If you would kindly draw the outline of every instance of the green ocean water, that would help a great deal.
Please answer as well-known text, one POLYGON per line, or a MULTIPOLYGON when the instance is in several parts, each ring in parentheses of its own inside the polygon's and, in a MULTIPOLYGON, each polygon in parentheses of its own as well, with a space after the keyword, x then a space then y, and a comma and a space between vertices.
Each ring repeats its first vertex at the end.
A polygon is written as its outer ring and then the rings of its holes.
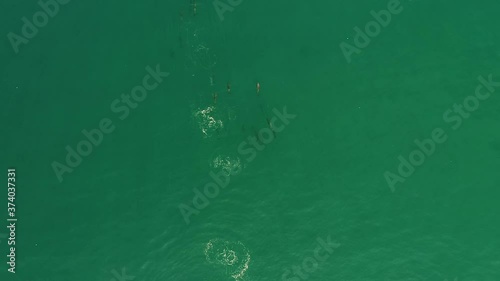
POLYGON ((71 1, 66 4, 15 53, 8 33, 22 35, 23 17, 30 19, 41 9, 37 1, 5 1, 0 4, 0 33, 5 37, 0 47, 1 146, 2 175, 0 241, 0 280, 43 281, 219 280, 460 281, 500 281, 499 202, 500 131, 498 127, 500 86, 465 118, 454 112, 447 119, 442 116, 476 92, 479 76, 500 81, 499 2, 401 0, 402 10, 348 62, 339 46, 343 41, 354 46, 355 27, 364 28, 373 18, 369 11, 387 9, 388 1, 336 1, 328 2, 243 0, 220 18, 212 1, 197 0, 195 15, 193 1, 71 1), (384 175, 387 171, 398 175, 399 155, 406 159, 419 147, 414 142, 430 138, 437 127, 444 131, 448 140, 436 146, 415 171, 391 189, 384 175), (107 117, 115 130, 102 136, 102 140, 58 181, 53 162, 67 165, 67 145, 73 149, 88 138, 81 131, 97 129, 107 117), (116 101, 142 83, 149 66, 170 74, 125 116, 111 106, 116 101), (7 168, 16 168, 16 274, 8 271, 7 168), (267 143, 265 133, 256 141, 261 150, 248 151, 251 139, 270 128, 268 121, 285 109, 295 116, 267 143), (206 202, 196 193, 215 180, 209 175, 233 168, 242 171, 229 177, 227 185, 206 202), (322 262, 315 255, 319 245, 330 237, 336 249, 321 249, 322 262), (187 224, 179 206, 194 209, 187 224), (196 210, 192 202, 206 206, 196 210))

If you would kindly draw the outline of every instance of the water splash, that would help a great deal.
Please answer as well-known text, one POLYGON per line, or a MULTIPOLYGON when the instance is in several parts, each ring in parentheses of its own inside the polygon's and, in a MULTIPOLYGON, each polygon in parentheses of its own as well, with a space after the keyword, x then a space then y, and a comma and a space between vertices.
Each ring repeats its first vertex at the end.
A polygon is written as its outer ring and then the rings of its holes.
POLYGON ((196 109, 193 115, 197 123, 205 138, 210 137, 216 132, 224 127, 222 120, 216 119, 215 108, 214 106, 209 106, 204 109, 196 109))
POLYGON ((219 168, 227 174, 235 175, 235 171, 241 171, 242 167, 242 163, 240 158, 238 157, 234 157, 219 155, 217 155, 217 156, 213 158, 211 163, 210 164, 211 168, 215 169, 219 169, 219 168))
POLYGON ((236 280, 242 279, 249 267, 250 257, 249 251, 246 248, 241 242, 237 242, 225 241, 221 239, 214 239, 209 241, 206 245, 205 250, 205 254, 206 258, 209 263, 225 267, 227 273, 236 280))

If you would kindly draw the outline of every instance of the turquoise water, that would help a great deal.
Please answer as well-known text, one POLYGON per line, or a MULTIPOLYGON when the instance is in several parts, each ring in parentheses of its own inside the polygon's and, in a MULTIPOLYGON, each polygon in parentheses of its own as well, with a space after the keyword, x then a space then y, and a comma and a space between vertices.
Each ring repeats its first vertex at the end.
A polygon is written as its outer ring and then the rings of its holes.
MULTIPOLYGON (((457 129, 442 115, 475 93, 479 75, 499 82, 498 2, 401 1, 402 10, 348 62, 339 46, 343 41, 355 47, 356 27, 364 28, 373 18, 369 11, 387 9, 389 1, 336 1, 332 3, 244 1, 219 17, 212 1, 199 1, 186 1, 101 2, 72 0, 61 8, 26 44, 19 44, 17 55, 8 38, 10 31, 22 36, 22 16, 30 19, 42 8, 34 1, 0 3, 4 42, 1 46, 2 144, 1 157, 4 169, 16 167, 16 274, 7 272, 7 229, 0 230, 1 280, 104 280, 325 280, 492 281, 500 278, 497 168, 500 162, 499 87, 465 118, 457 129), (447 136, 414 172, 391 190, 384 173, 398 174, 399 156, 406 158, 418 148, 414 140, 431 139, 434 129, 441 128, 447 136), (66 145, 75 150, 87 138, 81 131, 108 128, 88 155, 68 166, 66 145), (129 94, 157 66, 169 75, 147 83, 159 83, 132 107, 120 98, 129 94), (196 199, 207 184, 215 182, 211 174, 231 170, 235 172, 214 198, 196 199), (287 124, 274 116, 285 108, 293 116, 287 124), (55 161, 69 169, 59 179, 53 167, 55 161), (181 209, 194 213, 183 216, 181 209)), ((6 203, 7 189, 0 196, 6 203)))

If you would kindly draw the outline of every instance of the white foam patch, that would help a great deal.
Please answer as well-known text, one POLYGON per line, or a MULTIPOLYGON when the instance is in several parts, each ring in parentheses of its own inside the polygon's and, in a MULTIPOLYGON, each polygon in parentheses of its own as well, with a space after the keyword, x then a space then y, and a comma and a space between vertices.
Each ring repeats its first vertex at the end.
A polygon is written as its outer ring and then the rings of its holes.
POLYGON ((202 109, 196 109, 193 115, 201 131, 205 137, 210 137, 219 129, 224 127, 222 120, 216 119, 215 114, 215 107, 211 106, 206 107, 208 108, 202 109))
POLYGON ((214 239, 209 241, 206 245, 205 250, 205 255, 207 260, 210 264, 214 264, 220 266, 224 266, 227 274, 234 278, 236 280, 243 278, 244 274, 248 270, 250 261, 250 256, 249 252, 246 248, 241 242, 237 242, 225 241, 221 239, 214 239))
POLYGON ((212 160, 211 167, 214 169, 222 169, 226 174, 230 174, 234 175, 234 171, 240 171, 242 168, 242 163, 240 158, 236 157, 233 158, 229 156, 219 155, 218 155, 212 160))

